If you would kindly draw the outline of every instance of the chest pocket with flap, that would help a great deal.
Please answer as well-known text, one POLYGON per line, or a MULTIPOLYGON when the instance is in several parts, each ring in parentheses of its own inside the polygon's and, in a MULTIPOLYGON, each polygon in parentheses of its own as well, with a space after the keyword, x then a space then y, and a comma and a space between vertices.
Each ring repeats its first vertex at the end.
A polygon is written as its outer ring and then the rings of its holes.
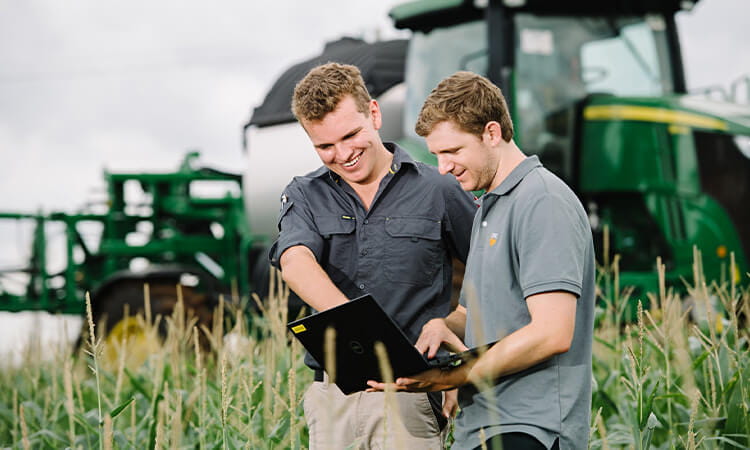
POLYGON ((356 238, 354 234, 356 223, 354 219, 348 219, 344 218, 340 215, 315 215, 314 219, 319 232, 324 240, 324 245, 323 254, 321 258, 321 264, 324 268, 329 264, 341 269, 349 271, 355 270, 356 266, 355 256, 356 254, 356 238))
POLYGON ((427 285, 437 282, 442 282, 440 275, 442 264, 443 247, 441 241, 441 221, 423 217, 387 217, 385 223, 385 230, 390 239, 386 242, 385 257, 385 275, 391 281, 419 285, 427 285))

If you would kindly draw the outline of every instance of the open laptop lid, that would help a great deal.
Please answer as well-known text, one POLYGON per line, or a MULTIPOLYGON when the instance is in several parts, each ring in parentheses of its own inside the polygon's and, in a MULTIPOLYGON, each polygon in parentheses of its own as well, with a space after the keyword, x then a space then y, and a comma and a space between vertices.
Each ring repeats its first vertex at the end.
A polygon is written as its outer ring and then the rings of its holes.
POLYGON ((403 332, 384 311, 371 295, 368 294, 338 306, 289 323, 287 327, 321 366, 325 367, 325 330, 331 326, 335 331, 335 382, 345 394, 367 389, 366 380, 383 380, 375 349, 375 342, 382 342, 385 347, 393 373, 394 378, 412 375, 427 370, 432 367, 408 339, 403 332))

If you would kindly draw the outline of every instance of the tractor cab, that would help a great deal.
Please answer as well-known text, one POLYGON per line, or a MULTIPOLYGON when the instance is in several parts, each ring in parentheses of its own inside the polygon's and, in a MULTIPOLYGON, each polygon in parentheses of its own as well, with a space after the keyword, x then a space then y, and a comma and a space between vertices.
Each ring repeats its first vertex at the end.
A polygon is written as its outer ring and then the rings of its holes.
POLYGON ((486 75, 503 89, 514 119, 516 143, 528 154, 538 154, 547 166, 569 183, 574 183, 573 107, 590 95, 643 96, 662 96, 685 91, 685 85, 681 65, 673 15, 684 2, 645 2, 624 7, 622 2, 576 2, 522 1, 491 2, 483 7, 474 2, 457 0, 448 8, 429 1, 408 3, 392 9, 391 15, 398 28, 410 28, 414 31, 407 58, 406 82, 408 89, 405 110, 404 133, 416 139, 413 128, 422 103, 434 86, 443 78, 459 70, 467 70, 486 75))
POLYGON ((589 213, 600 261, 606 261, 603 229, 608 229, 609 254, 620 254, 623 284, 635 285, 635 294, 657 290, 656 261, 659 256, 665 264, 667 281, 678 287, 693 276, 694 246, 702 250, 707 279, 744 281, 750 244, 750 212, 743 204, 750 194, 750 108, 687 95, 675 17, 678 11, 692 8, 695 2, 678 0, 567 1, 541 0, 447 0, 409 2, 393 8, 390 14, 396 27, 413 30, 406 58, 403 145, 416 159, 436 163, 413 128, 424 100, 440 80, 461 69, 486 75, 504 91, 514 123, 516 142, 525 153, 538 155, 541 161, 574 189, 589 213))

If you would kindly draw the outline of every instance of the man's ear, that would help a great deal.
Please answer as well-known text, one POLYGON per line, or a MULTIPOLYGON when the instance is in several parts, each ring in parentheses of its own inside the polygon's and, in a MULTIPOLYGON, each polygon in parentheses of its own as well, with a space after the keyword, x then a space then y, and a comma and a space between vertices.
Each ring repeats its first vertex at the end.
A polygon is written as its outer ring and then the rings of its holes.
POLYGON ((382 125, 382 117, 379 105, 376 100, 372 99, 369 104, 369 112, 370 116, 373 121, 373 125, 375 130, 379 130, 382 125))
POLYGON ((483 140, 486 144, 495 146, 500 144, 503 140, 502 131, 501 127, 499 123, 495 121, 489 121, 485 126, 482 137, 483 140))

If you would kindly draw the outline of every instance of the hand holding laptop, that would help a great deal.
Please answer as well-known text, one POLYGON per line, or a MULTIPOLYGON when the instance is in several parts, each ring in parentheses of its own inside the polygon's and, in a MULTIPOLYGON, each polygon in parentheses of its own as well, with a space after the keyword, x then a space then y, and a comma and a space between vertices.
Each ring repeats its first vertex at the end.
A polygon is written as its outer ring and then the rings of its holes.
POLYGON ((437 318, 429 321, 423 326, 422 331, 415 345, 421 354, 426 354, 427 359, 432 359, 437 355, 438 351, 443 345, 447 345, 453 352, 464 352, 470 349, 461 341, 462 340, 451 331, 446 324, 444 318, 437 318))
MULTIPOLYGON (((419 392, 442 391, 450 390, 456 388, 469 382, 469 373, 476 362, 478 358, 466 359, 458 366, 450 369, 440 368, 434 368, 413 376, 397 378, 392 386, 396 391, 419 392)), ((369 380, 366 385, 371 386, 366 390, 369 392, 382 391, 386 390, 387 384, 383 382, 373 380, 369 380)))
MULTIPOLYGON (((379 342, 385 348, 393 376, 397 378, 409 377, 426 372, 433 368, 453 369, 467 361, 475 359, 484 348, 471 349, 461 353, 427 359, 407 338, 403 332, 383 310, 371 295, 365 295, 346 303, 287 324, 288 328, 322 367, 327 359, 333 359, 332 368, 335 375, 334 381, 345 394, 368 389, 367 381, 381 378, 381 368, 374 349, 379 342), (325 332, 330 328, 336 330, 330 358, 326 358, 325 332)), ((430 338, 423 345, 428 350, 430 338)))
MULTIPOLYGON (((434 358, 440 349, 445 345, 465 356, 458 358, 456 366, 441 364, 439 368, 435 368, 412 376, 395 379, 394 389, 398 391, 421 392, 451 390, 465 383, 468 378, 468 374, 477 358, 468 356, 469 348, 448 327, 442 317, 431 320, 424 325, 421 333, 415 345, 419 352, 423 354, 429 359, 434 358)), ((370 386, 366 391, 383 391, 387 384, 374 380, 370 380, 366 383, 370 386)))

